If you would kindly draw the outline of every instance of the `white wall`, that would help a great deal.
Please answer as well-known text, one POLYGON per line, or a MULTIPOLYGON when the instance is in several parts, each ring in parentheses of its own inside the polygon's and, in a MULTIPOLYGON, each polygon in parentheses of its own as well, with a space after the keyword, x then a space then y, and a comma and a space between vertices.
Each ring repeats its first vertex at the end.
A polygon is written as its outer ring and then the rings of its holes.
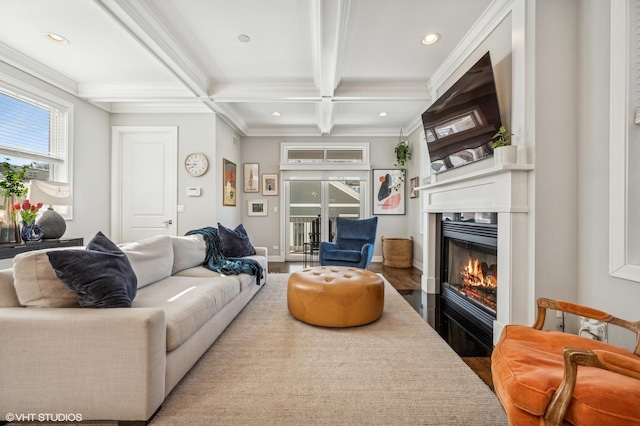
MULTIPOLYGON (((578 283, 578 302, 606 311, 615 316, 630 320, 640 320, 638 304, 640 300, 640 283, 611 277, 608 272, 609 246, 608 212, 609 206, 609 52, 609 1, 595 0, 581 0, 579 11, 579 50, 580 54, 579 71, 580 96, 576 106, 579 113, 578 188, 578 227, 579 231, 577 276, 573 279, 578 283)), ((611 328, 613 342, 632 349, 633 341, 629 333, 617 333, 611 328)))
MULTIPOLYGON (((184 213, 178 213, 178 220, 177 235, 184 235, 187 231, 207 226, 217 226, 217 215, 222 203, 218 199, 218 195, 221 176, 221 160, 217 161, 216 142, 216 117, 214 113, 206 114, 113 114, 111 118, 111 126, 178 126, 178 162, 176 166, 178 170, 178 204, 184 205, 184 213), (183 166, 186 156, 194 152, 203 152, 209 160, 209 169, 203 176, 195 177, 188 174, 183 166), (201 197, 187 197, 186 192, 186 187, 201 187, 201 197)), ((112 130, 108 129, 106 134, 110 135, 112 130)))
POLYGON ((218 222, 227 227, 234 228, 242 222, 243 201, 241 196, 242 192, 242 167, 241 146, 240 137, 233 131, 229 125, 217 116, 216 125, 216 179, 217 185, 215 189, 217 193, 216 199, 217 213, 217 223, 211 225, 217 227, 218 222), (235 206, 223 206, 223 192, 222 188, 223 176, 223 158, 236 164, 236 190, 237 198, 235 206), (234 146, 234 135, 238 144, 234 146))
MULTIPOLYGON (((267 173, 280 173, 279 169, 280 159, 280 146, 281 142, 320 144, 327 142, 335 143, 339 142, 370 143, 371 164, 373 169, 386 168, 394 168, 395 159, 394 148, 398 141, 399 133, 398 128, 398 137, 261 137, 244 137, 241 142, 241 158, 244 163, 259 163, 259 169, 260 175, 267 173)), ((242 193, 243 206, 242 213, 242 221, 251 237, 252 244, 269 247, 269 256, 285 258, 281 245, 280 238, 282 231, 280 226, 281 204, 281 189, 278 196, 263 196, 259 193, 242 193), (268 199, 269 214, 265 217, 248 217, 246 210, 246 199, 264 198, 268 199), (273 211, 273 206, 278 206, 278 214, 273 211), (280 246, 279 250, 272 250, 273 245, 280 246)), ((382 252, 380 240, 380 236, 390 237, 409 238, 408 218, 413 217, 418 208, 418 203, 411 203, 407 200, 406 211, 411 208, 414 212, 403 215, 379 215, 376 246, 374 252, 374 256, 381 256, 382 252)))
POLYGON ((47 83, 12 67, 0 61, 0 73, 8 75, 34 87, 43 90, 67 101, 74 105, 73 148, 73 178, 74 206, 73 219, 67 222, 65 237, 81 237, 85 239, 85 243, 99 231, 108 233, 110 228, 110 120, 109 113, 47 83))

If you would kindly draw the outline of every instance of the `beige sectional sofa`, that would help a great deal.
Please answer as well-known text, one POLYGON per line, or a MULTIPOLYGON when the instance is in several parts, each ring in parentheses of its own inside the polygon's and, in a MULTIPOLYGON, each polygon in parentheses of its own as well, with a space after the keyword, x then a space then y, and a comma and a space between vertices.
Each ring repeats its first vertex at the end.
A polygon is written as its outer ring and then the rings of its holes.
POLYGON ((75 293, 64 286, 51 267, 45 250, 30 252, 15 256, 13 269, 0 270, 0 421, 9 413, 77 413, 85 420, 106 420, 137 421, 150 419, 168 394, 259 290, 267 277, 267 248, 256 247, 256 256, 250 256, 263 266, 265 272, 259 286, 253 275, 223 276, 201 266, 205 258, 206 246, 200 234, 186 237, 161 236, 120 246, 130 261, 138 281, 138 291, 131 308, 92 309, 79 307, 75 293))

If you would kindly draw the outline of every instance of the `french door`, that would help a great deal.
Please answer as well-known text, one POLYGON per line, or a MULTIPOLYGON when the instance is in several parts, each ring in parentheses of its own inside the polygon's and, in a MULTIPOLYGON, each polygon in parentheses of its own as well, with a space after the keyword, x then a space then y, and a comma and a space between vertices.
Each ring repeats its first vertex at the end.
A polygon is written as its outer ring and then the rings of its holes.
POLYGON ((356 219, 365 217, 368 197, 362 197, 361 194, 366 194, 367 180, 356 176, 351 178, 337 177, 330 179, 310 179, 304 176, 294 177, 284 181, 286 213, 285 224, 286 260, 301 260, 305 244, 316 244, 322 241, 333 241, 336 235, 336 217, 347 217, 356 219))

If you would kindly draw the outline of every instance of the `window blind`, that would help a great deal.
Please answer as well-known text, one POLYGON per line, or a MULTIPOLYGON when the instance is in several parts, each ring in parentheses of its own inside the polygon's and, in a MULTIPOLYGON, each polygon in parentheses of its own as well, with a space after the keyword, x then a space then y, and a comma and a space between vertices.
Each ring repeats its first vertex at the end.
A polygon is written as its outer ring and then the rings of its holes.
POLYGON ((0 154, 7 156, 16 157, 56 164, 64 164, 65 154, 66 110, 52 106, 7 90, 0 87, 0 154))

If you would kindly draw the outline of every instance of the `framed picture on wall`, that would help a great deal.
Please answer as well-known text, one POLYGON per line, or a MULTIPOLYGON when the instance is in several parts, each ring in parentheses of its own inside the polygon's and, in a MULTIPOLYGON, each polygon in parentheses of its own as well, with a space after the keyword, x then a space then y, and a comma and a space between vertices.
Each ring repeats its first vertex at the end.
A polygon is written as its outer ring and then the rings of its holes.
POLYGON ((373 190, 373 215, 400 215, 405 214, 405 169, 374 169, 372 182, 373 190))
POLYGON ((243 182, 244 186, 244 192, 249 193, 255 193, 259 192, 259 167, 258 163, 245 163, 244 166, 243 182))
POLYGON ((415 191, 415 188, 419 186, 419 177, 415 177, 410 179, 410 198, 417 198, 419 195, 418 191, 415 191))
POLYGON ((268 199, 254 199, 252 200, 248 200, 248 209, 247 216, 267 216, 268 212, 268 199))
POLYGON ((223 206, 236 206, 237 193, 236 192, 237 185, 236 178, 236 164, 228 160, 223 158, 223 206))
POLYGON ((262 195, 278 195, 278 174, 262 174, 262 195))

